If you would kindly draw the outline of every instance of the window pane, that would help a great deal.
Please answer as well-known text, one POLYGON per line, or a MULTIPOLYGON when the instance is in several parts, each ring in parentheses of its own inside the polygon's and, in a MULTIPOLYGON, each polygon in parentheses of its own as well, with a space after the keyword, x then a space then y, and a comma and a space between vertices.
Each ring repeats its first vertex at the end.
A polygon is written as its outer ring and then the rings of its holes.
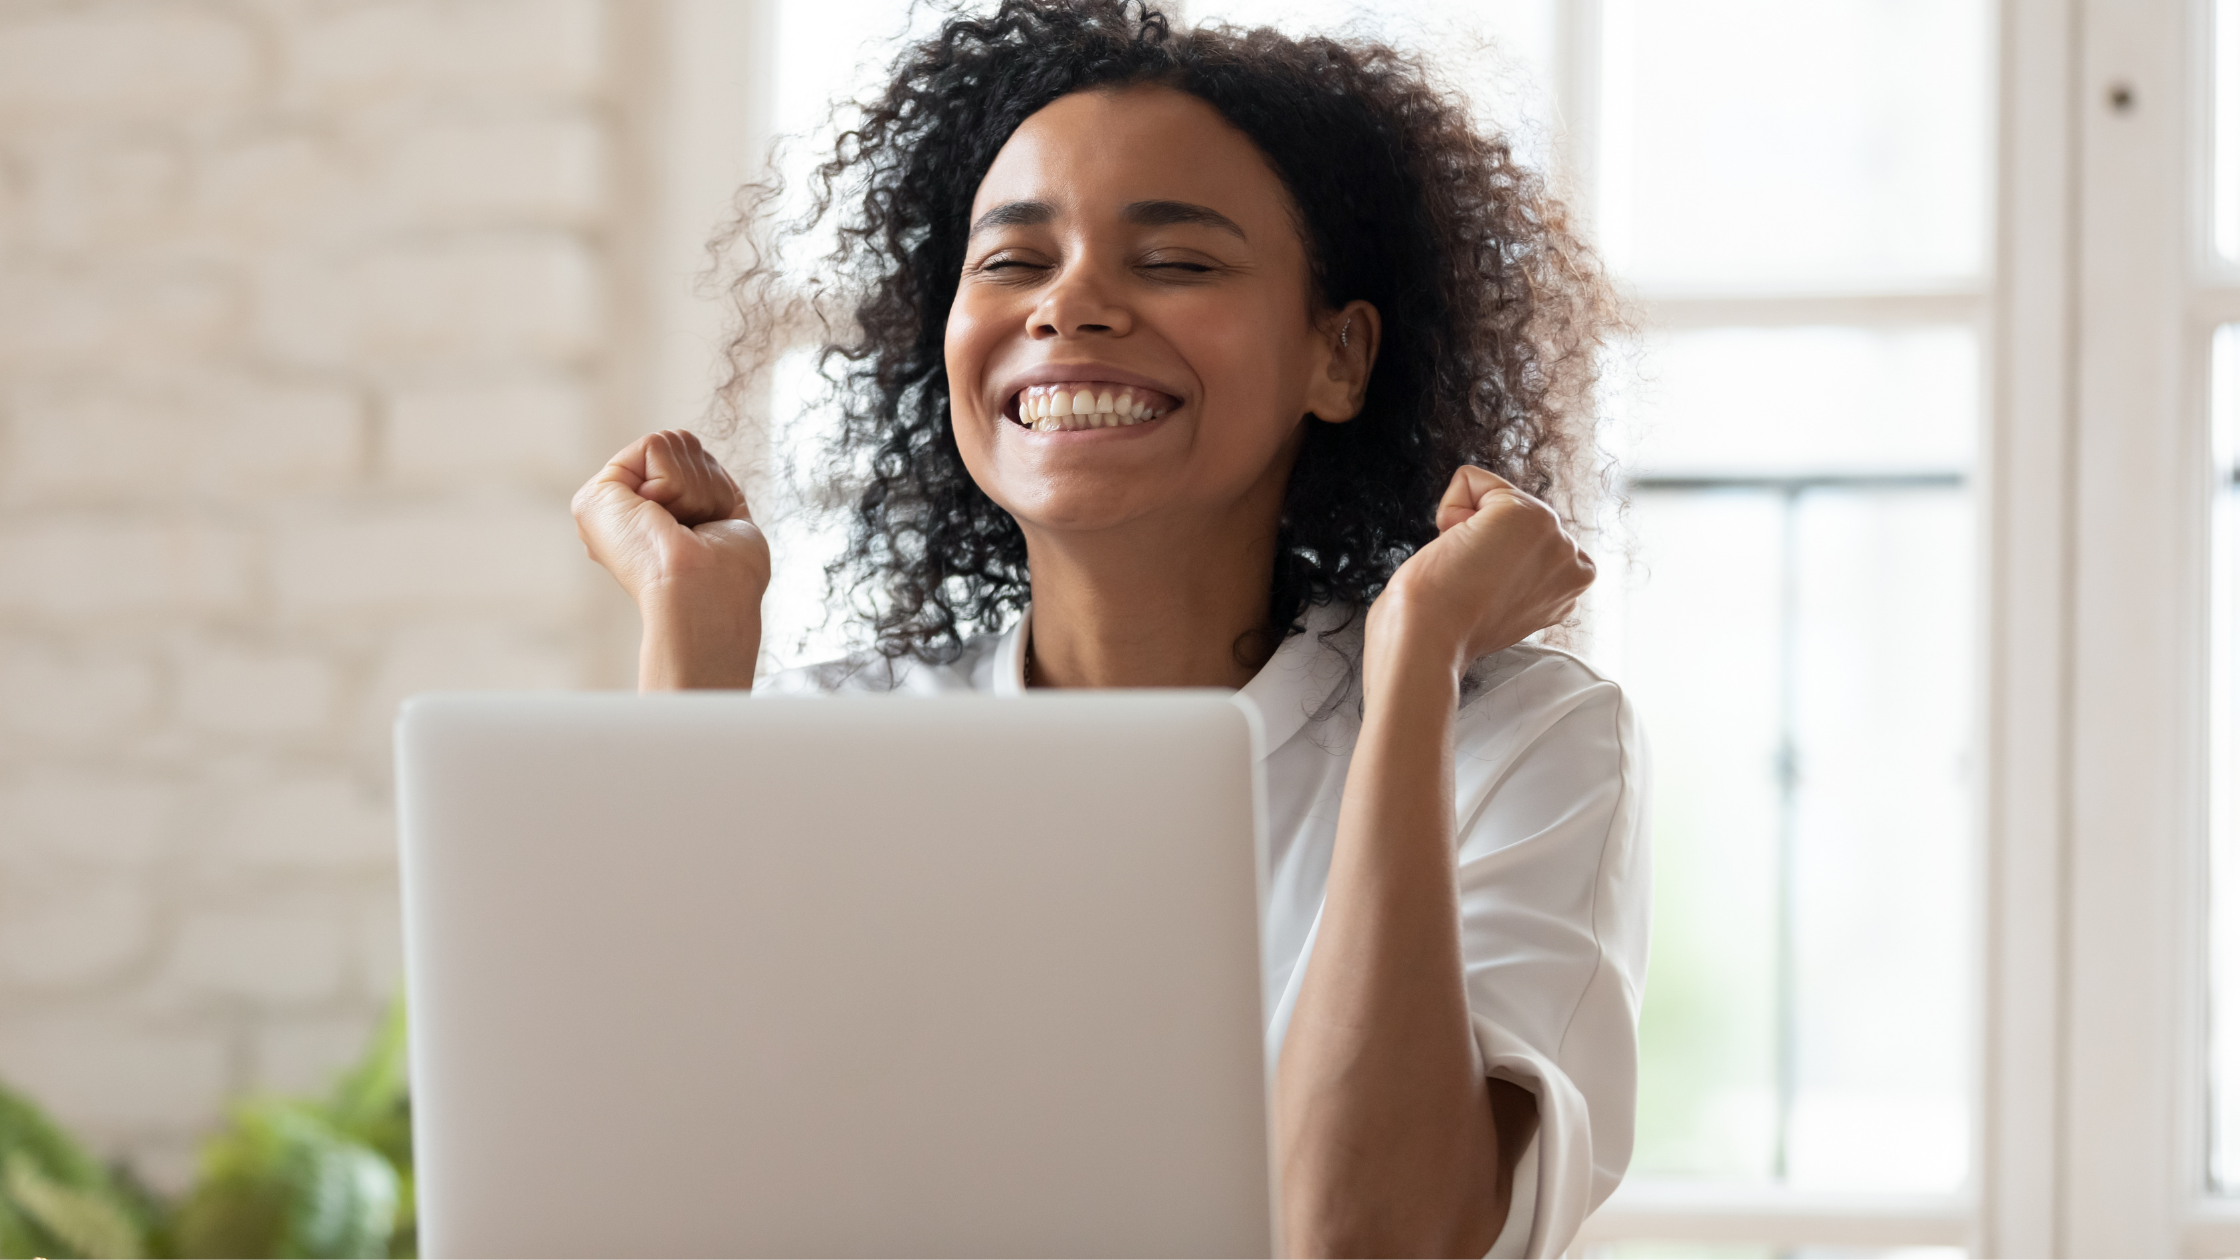
POLYGON ((1646 285, 1717 289, 1738 286, 1884 288, 1967 280, 1981 272, 1987 208, 1988 7, 1980 0, 1606 0, 1600 221, 1603 246, 1619 274, 1646 285))
POLYGON ((1959 472, 1968 468, 1974 449, 1978 398, 1975 333, 1964 325, 1896 328, 1812 327, 1781 329, 1726 328, 1680 334, 1652 341, 1613 374, 1621 383, 1610 400, 1615 451, 1633 472, 1668 476, 1762 474, 1959 472))
POLYGON ((851 647, 849 609, 831 597, 824 569, 844 549, 849 513, 824 503, 820 488, 828 469, 820 459, 839 419, 826 397, 828 388, 815 373, 815 350, 804 346, 779 358, 772 375, 771 457, 757 488, 756 521, 769 539, 773 560, 772 579, 762 604, 763 668, 777 670, 837 659, 851 647))
MULTIPOLYGON (((781 356, 771 372, 767 456, 754 462, 751 490, 756 521, 770 538, 773 560, 772 582, 763 602, 763 669, 767 671, 835 659, 851 645, 848 610, 831 602, 823 570, 844 545, 847 513, 822 500, 820 457, 838 419, 814 370, 813 350, 802 345, 781 356)), ((944 15, 937 5, 912 6, 909 0, 819 0, 814 4, 788 2, 777 6, 770 117, 787 195, 780 213, 788 220, 807 208, 807 175, 832 152, 836 128, 853 117, 847 106, 879 92, 890 64, 912 34, 921 36, 944 15)), ((830 221, 809 238, 789 240, 782 264, 796 278, 807 278, 837 239, 830 221)), ((750 167, 760 168, 764 154, 750 153, 750 167)))
POLYGON ((2211 553, 2210 592, 2211 878, 2211 1071, 2210 1176, 2215 1192, 2240 1195, 2240 738, 2240 617, 2236 617, 2236 578, 2240 578, 2240 324, 2219 328, 2213 342, 2211 396, 2212 467, 2217 481, 2210 498, 2211 553))
POLYGON ((1826 328, 1693 331, 1653 343, 1612 375, 1635 380, 1616 400, 1634 490, 1617 535, 1635 542, 1597 601, 1615 623, 1598 642, 1603 660, 1637 700, 1656 763, 1657 909, 1643 1020, 1639 1172, 1838 1191, 1952 1191, 1967 1177, 1970 944, 1973 508, 1967 485, 1977 410, 1977 339, 1967 327, 1826 328))
POLYGON ((1812 1189, 1933 1191, 1958 1188, 1967 1169, 1966 1010, 1971 976, 1967 903, 1971 889, 1969 768, 1972 521, 1966 492, 1956 488, 1889 491, 1815 490, 1798 500, 1795 673, 1794 1104, 1788 1137, 1788 1181, 1812 1189))
POLYGON ((2216 0, 2213 23, 2214 51, 2214 151, 2212 175, 2213 213, 2212 237, 2215 250, 2227 261, 2240 262, 2240 0, 2216 0))
POLYGON ((1643 1020, 1638 1173, 1770 1182, 1827 1190, 1953 1190, 1965 1176, 1968 941, 1971 514, 1962 488, 1740 488, 1638 493, 1630 511, 1639 546, 1623 608, 1623 678, 1648 728, 1656 769, 1657 908, 1643 1020))
POLYGON ((1617 673, 1647 727, 1652 758, 1656 895, 1650 969, 1643 1000, 1635 1175, 1686 1174, 1755 1181, 1773 1177, 1776 1115, 1779 800, 1776 777, 1780 727, 1779 676, 1763 667, 1780 650, 1780 504, 1773 495, 1745 494, 1644 494, 1631 506, 1641 544, 1634 568, 1646 579, 1624 599, 1626 655, 1617 673))
MULTIPOLYGON (((900 49, 912 17, 910 0, 817 0, 816 4, 786 3, 778 7, 773 107, 776 130, 783 135, 803 135, 824 124, 835 99, 857 100, 876 92, 884 83, 884 73, 900 49)), ((932 17, 925 5, 916 16, 921 27, 932 17)))
POLYGON ((1273 26, 1289 34, 1363 35, 1427 54, 1463 90, 1481 124, 1510 134, 1520 158, 1535 169, 1546 170, 1554 150, 1557 0, 1412 0, 1399 4, 1347 0, 1204 0, 1186 6, 1189 21, 1273 26))

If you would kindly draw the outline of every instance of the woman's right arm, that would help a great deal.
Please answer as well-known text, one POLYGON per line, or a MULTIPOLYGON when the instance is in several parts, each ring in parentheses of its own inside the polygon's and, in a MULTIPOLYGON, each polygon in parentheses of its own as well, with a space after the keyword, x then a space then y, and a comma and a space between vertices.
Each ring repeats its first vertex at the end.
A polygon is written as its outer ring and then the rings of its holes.
POLYGON ((761 598, 769 582, 771 563, 767 541, 751 520, 742 492, 733 478, 691 432, 665 430, 642 437, 625 448, 575 494, 572 511, 588 554, 610 572, 637 604, 643 625, 640 659, 640 691, 751 688, 759 650, 761 598))

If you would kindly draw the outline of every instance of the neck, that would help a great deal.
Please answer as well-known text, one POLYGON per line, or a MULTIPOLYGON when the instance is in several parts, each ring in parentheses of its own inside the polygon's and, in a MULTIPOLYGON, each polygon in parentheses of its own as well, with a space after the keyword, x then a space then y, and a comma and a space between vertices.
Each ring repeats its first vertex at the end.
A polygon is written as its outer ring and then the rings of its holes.
POLYGON ((1031 636, 1032 684, 1053 687, 1242 687, 1276 646, 1264 635, 1276 540, 1275 513, 1255 524, 1233 521, 1133 525, 1123 530, 1073 534, 1053 531, 1030 531, 1029 560, 1033 597, 1031 636))

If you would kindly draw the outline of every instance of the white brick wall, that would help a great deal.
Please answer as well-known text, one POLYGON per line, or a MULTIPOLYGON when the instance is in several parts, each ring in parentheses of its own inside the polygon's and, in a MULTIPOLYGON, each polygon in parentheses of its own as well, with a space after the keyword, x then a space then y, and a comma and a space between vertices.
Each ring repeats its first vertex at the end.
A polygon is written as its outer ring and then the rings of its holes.
POLYGON ((610 594, 575 542, 565 500, 618 435, 644 427, 627 405, 629 244, 642 236, 621 179, 643 76, 622 52, 649 8, 620 0, 0 0, 0 1079, 29 1090, 102 1149, 176 1185, 229 1094, 257 1087, 317 1089, 352 1055, 387 1000, 399 968, 388 739, 397 700, 428 687, 609 685, 628 676, 610 594))

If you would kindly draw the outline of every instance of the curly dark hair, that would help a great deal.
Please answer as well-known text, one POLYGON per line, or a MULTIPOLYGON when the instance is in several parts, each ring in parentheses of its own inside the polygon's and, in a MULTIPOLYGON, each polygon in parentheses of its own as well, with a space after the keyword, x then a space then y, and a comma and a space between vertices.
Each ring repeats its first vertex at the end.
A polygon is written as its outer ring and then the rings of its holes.
POLYGON ((1506 136, 1484 134, 1420 59, 1380 43, 1214 27, 1177 31, 1147 0, 1000 0, 991 13, 951 12, 934 35, 900 53, 883 94, 868 102, 809 180, 810 210, 782 232, 797 239, 845 205, 824 271, 834 289, 807 300, 780 281, 775 242, 756 235, 783 190, 775 177, 747 188, 720 248, 744 248, 747 261, 729 283, 744 320, 730 346, 732 412, 768 361, 771 326, 813 310, 853 309, 817 359, 842 415, 831 453, 854 505, 847 549, 826 576, 869 621, 881 656, 954 659, 968 634, 994 628, 1028 600, 1028 554, 1021 528, 970 479, 952 430, 944 354, 945 324, 964 262, 971 202, 999 150, 1025 119, 1062 96, 1088 89, 1160 84, 1205 100, 1262 151, 1292 197, 1312 268, 1310 289, 1326 310, 1362 298, 1379 309, 1385 333, 1360 414, 1348 424, 1309 424, 1283 505, 1266 625, 1269 646, 1300 627, 1310 604, 1368 605, 1407 556, 1435 535, 1433 507, 1459 464, 1484 465, 1576 520, 1594 459, 1590 391, 1613 304, 1599 264, 1542 178, 1519 163, 1506 136))

